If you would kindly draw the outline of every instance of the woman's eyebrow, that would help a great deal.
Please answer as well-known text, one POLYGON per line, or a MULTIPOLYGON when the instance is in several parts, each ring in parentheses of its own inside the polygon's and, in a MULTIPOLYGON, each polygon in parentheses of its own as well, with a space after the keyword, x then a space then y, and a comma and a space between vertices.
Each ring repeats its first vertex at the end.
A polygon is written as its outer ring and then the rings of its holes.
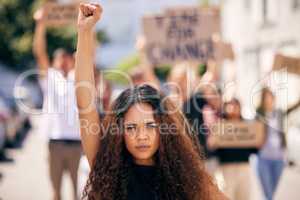
MULTIPOLYGON (((152 124, 156 124, 156 121, 152 120, 148 120, 150 121, 141 122, 144 124, 151 125, 152 124)), ((129 122, 131 123, 126 123, 123 125, 128 126, 136 126, 139 124, 137 123, 133 123, 129 122)))
POLYGON ((154 121, 149 121, 145 123, 149 125, 150 124, 156 124, 156 122, 154 121))
POLYGON ((128 127, 129 126, 137 126, 137 124, 135 123, 125 123, 124 125, 128 127))

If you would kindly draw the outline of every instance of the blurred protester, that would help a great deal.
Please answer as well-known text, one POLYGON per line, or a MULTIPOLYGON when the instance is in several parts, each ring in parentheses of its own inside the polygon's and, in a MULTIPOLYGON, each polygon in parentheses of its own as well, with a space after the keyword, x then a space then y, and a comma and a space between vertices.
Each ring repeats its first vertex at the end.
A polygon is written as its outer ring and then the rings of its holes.
POLYGON ((193 89, 194 89, 197 82, 197 76, 196 71, 194 67, 191 63, 183 62, 173 66, 169 75, 167 81, 168 94, 172 100, 173 100, 177 107, 178 108, 182 108, 184 102, 188 100, 193 93, 193 89))
POLYGON ((201 90, 201 88, 196 88, 202 85, 204 75, 207 73, 207 63, 201 63, 203 64, 195 65, 193 81, 191 84, 192 88, 192 91, 190 96, 184 103, 182 109, 191 126, 193 133, 196 134, 198 141, 203 151, 203 157, 207 159, 208 153, 208 149, 206 143, 206 139, 208 130, 206 129, 203 118, 203 109, 207 102, 201 90))
POLYGON ((184 103, 183 108, 183 112, 188 120, 191 126, 193 132, 197 137, 197 139, 201 147, 203 153, 203 157, 206 158, 208 157, 208 151, 207 147, 206 142, 207 131, 204 125, 203 115, 203 111, 202 113, 204 107, 207 103, 201 91, 198 91, 193 95, 184 103))
POLYGON ((155 77, 154 71, 152 68, 152 66, 146 65, 138 65, 129 72, 130 77, 133 84, 134 85, 136 86, 144 84, 148 84, 157 89, 160 89, 160 83, 156 76, 155 77))
POLYGON ((260 150, 258 154, 258 169, 259 177, 261 182, 265 197, 268 200, 272 200, 275 191, 284 167, 285 148, 286 148, 285 136, 283 130, 283 119, 284 113, 280 110, 275 108, 275 96, 269 88, 263 88, 262 93, 261 103, 257 111, 257 118, 264 120, 266 129, 266 137, 265 142, 263 146, 260 150))
POLYGON ((44 112, 46 112, 48 127, 46 130, 49 138, 49 161, 50 177, 53 190, 53 195, 55 200, 61 200, 61 186, 63 174, 66 170, 70 173, 74 194, 74 199, 77 199, 77 174, 79 162, 81 155, 81 147, 78 123, 79 125, 78 113, 76 110, 76 103, 74 83, 74 57, 63 49, 59 49, 54 52, 52 63, 50 63, 46 49, 46 28, 44 20, 44 10, 40 9, 35 13, 34 17, 36 21, 36 25, 34 37, 33 50, 37 61, 40 78, 40 83, 43 90, 44 98, 44 112))
POLYGON ((216 87, 216 85, 212 83, 209 82, 204 85, 202 89, 203 93, 203 95, 207 103, 207 104, 203 106, 203 119, 205 127, 207 131, 206 139, 207 153, 207 160, 206 165, 207 169, 210 173, 214 177, 218 167, 218 162, 215 156, 215 146, 214 148, 212 137, 210 137, 210 129, 217 123, 222 119, 222 98, 220 89, 216 87))
POLYGON ((201 90, 201 88, 197 88, 197 86, 201 86, 203 78, 203 75, 206 74, 207 66, 207 64, 202 64, 197 66, 194 81, 192 84, 193 88, 191 96, 184 102, 183 107, 183 112, 188 120, 194 133, 196 135, 202 149, 204 158, 208 158, 208 151, 209 151, 206 144, 206 140, 208 131, 205 126, 203 118, 203 109, 207 102, 201 90))
POLYGON ((131 70, 129 74, 132 82, 134 86, 135 85, 147 84, 157 89, 161 89, 160 86, 160 82, 156 76, 154 72, 154 67, 148 63, 146 58, 145 57, 145 53, 146 40, 144 36, 143 35, 139 35, 136 40, 135 47, 135 48, 138 52, 140 57, 141 57, 142 63, 131 70))
MULTIPOLYGON (((220 165, 219 167, 222 173, 225 182, 223 190, 224 192, 230 200, 239 200, 241 199, 246 200, 250 200, 251 186, 251 182, 249 158, 251 154, 257 153, 257 148, 218 148, 216 145, 216 155, 218 159, 220 165)), ((241 107, 240 103, 237 99, 233 99, 225 103, 224 108, 224 116, 226 120, 233 123, 238 122, 243 120, 241 114, 241 107)))
POLYGON ((95 68, 95 80, 96 92, 97 92, 96 96, 97 100, 96 99, 97 104, 97 108, 101 118, 103 118, 105 115, 106 111, 110 110, 109 109, 111 99, 112 91, 111 85, 109 81, 106 80, 99 69, 95 68))

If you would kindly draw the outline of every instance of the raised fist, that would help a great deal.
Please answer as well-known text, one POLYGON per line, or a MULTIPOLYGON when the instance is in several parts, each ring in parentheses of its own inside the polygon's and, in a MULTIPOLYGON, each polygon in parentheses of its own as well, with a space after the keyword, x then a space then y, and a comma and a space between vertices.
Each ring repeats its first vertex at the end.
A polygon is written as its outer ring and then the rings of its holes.
POLYGON ((41 8, 39 9, 35 12, 33 16, 34 20, 38 23, 44 22, 45 18, 45 9, 43 8, 41 8))
POLYGON ((82 30, 90 30, 94 27, 97 22, 101 17, 102 12, 102 8, 99 4, 95 4, 83 3, 81 4, 80 4, 78 20, 78 28, 82 30))

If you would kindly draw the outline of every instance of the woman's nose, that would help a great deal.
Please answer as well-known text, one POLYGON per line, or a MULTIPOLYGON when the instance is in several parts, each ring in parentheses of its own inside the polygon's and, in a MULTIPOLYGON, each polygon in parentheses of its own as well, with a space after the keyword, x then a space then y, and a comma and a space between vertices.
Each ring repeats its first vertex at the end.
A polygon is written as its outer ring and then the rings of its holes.
POLYGON ((143 128, 139 128, 137 132, 137 139, 141 140, 145 140, 149 139, 149 134, 147 134, 146 130, 143 128))

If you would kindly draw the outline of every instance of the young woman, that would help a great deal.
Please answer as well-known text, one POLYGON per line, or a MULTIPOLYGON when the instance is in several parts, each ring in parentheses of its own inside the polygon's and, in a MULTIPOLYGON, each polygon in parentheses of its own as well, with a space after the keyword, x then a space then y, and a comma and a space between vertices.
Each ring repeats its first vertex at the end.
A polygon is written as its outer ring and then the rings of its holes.
MULTIPOLYGON (((249 159, 250 155, 257 153, 257 148, 253 147, 254 148, 216 148, 215 154, 219 161, 220 165, 220 169, 223 175, 225 183, 223 190, 230 200, 241 200, 239 199, 247 200, 251 199, 251 179, 249 159)), ((238 99, 234 98, 224 104, 224 117, 227 121, 232 123, 237 122, 243 121, 241 114, 241 107, 240 103, 238 99)))
POLYGON ((266 138, 265 142, 263 146, 260 150, 258 156, 258 171, 261 183, 262 183, 264 193, 267 200, 272 200, 275 191, 284 167, 284 153, 286 145, 285 138, 283 130, 283 118, 285 114, 284 112, 278 109, 275 109, 275 96, 269 88, 263 88, 262 93, 261 104, 257 111, 258 115, 257 117, 263 118, 266 122, 266 138))
POLYGON ((220 200, 226 198, 219 191, 205 171, 196 146, 191 139, 185 120, 169 100, 152 87, 145 85, 125 90, 116 100, 104 120, 100 122, 95 106, 94 100, 93 49, 93 27, 100 18, 102 10, 98 4, 81 4, 78 22, 78 40, 76 60, 77 102, 81 124, 81 136, 84 149, 91 167, 91 172, 84 193, 84 198, 90 199, 113 200, 117 199, 140 200, 154 200, 158 199, 165 200, 220 200))

